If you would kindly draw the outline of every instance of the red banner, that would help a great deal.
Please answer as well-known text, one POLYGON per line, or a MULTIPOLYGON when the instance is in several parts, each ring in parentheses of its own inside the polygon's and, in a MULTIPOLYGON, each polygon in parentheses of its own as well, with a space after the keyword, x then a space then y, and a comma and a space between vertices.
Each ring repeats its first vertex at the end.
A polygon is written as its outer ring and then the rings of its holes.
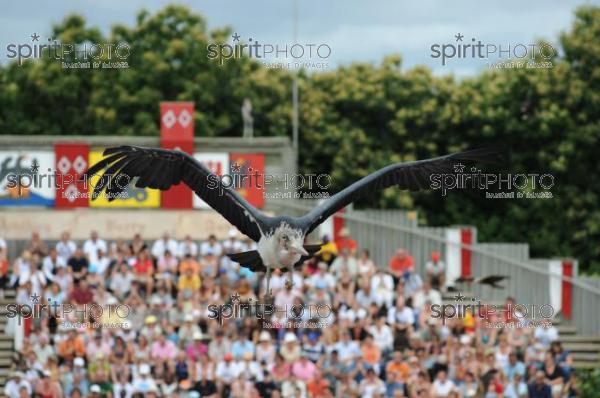
POLYGON ((265 188, 264 184, 265 162, 264 154, 260 153, 244 154, 246 153, 230 153, 230 169, 229 173, 234 178, 236 189, 249 203, 255 207, 260 208, 264 207, 264 196, 265 188))
POLYGON ((189 141, 193 142, 194 134, 194 102, 161 102, 160 105, 161 131, 161 141, 174 141, 180 143, 185 141, 189 141))
MULTIPOLYGON (((562 300, 561 305, 563 317, 567 319, 572 319, 572 285, 570 281, 562 280, 562 300)), ((563 276, 569 277, 573 277, 573 263, 570 261, 563 261, 562 264, 563 272, 563 276)))
POLYGON ((88 189, 85 182, 79 181, 79 177, 89 168, 89 145, 84 143, 57 143, 55 146, 55 160, 56 188, 55 207, 62 208, 88 207, 88 189))
MULTIPOLYGON (((185 183, 181 182, 179 185, 175 185, 166 191, 161 191, 161 207, 168 209, 192 209, 193 192, 185 183)), ((164 149, 176 149, 187 153, 192 154, 193 150, 193 142, 191 141, 176 142, 172 141, 165 141, 161 140, 161 147, 164 149)))
MULTIPOLYGON (((471 263, 471 251, 465 248, 461 248, 461 276, 472 276, 471 263)), ((472 232, 471 228, 461 228, 461 244, 467 245, 471 245, 473 243, 473 239, 472 232)))
MULTIPOLYGON (((165 149, 177 149, 191 154, 193 153, 194 121, 193 117, 194 111, 194 102, 162 102, 160 106, 161 130, 161 147, 165 149)), ((169 209, 188 209, 192 208, 193 193, 185 184, 181 183, 179 185, 171 187, 168 191, 161 191, 161 207, 169 209)))

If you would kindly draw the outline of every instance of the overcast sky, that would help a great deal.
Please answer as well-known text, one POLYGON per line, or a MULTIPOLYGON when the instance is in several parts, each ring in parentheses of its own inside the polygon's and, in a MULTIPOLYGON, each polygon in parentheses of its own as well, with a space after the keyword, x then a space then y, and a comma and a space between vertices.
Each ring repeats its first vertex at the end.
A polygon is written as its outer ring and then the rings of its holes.
MULTIPOLYGON (((406 67, 426 63, 438 74, 451 72, 461 76, 470 75, 486 67, 486 62, 479 59, 452 59, 443 67, 440 60, 431 58, 431 46, 435 44, 456 43, 455 35, 461 33, 467 41, 475 38, 489 44, 504 45, 533 43, 541 37, 556 44, 558 33, 569 28, 573 20, 573 10, 576 5, 588 3, 600 4, 600 1, 520 0, 487 1, 473 0, 413 0, 298 0, 298 43, 325 43, 333 50, 328 60, 331 67, 356 61, 379 62, 386 54, 401 53, 406 67)), ((113 23, 134 24, 136 14, 143 6, 153 12, 172 2, 159 0, 37 0, 33 2, 24 1, 3 2, 0 14, 0 60, 6 61, 8 43, 31 43, 29 36, 35 32, 47 38, 52 23, 58 22, 71 11, 83 14, 91 25, 97 26, 107 33, 113 23)), ((293 40, 293 4, 291 0, 195 0, 179 2, 187 5, 207 18, 210 28, 229 25, 245 39, 251 37, 262 42, 282 45, 293 40)))

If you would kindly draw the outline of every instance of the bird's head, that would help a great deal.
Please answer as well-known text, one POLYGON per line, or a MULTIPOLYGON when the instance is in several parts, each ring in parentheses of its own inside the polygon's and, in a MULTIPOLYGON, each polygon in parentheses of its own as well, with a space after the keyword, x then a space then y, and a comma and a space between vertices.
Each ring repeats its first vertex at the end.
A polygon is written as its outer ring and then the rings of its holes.
POLYGON ((304 242, 304 238, 302 233, 289 227, 284 225, 277 230, 276 235, 277 240, 279 248, 287 251, 291 251, 301 255, 308 255, 308 253, 303 246, 304 242))

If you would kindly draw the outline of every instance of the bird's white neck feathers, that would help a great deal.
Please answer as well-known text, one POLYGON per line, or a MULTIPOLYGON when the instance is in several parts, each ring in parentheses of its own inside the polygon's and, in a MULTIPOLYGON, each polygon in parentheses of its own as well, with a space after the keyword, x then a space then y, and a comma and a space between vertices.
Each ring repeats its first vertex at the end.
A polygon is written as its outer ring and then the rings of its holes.
POLYGON ((302 247, 304 240, 304 235, 301 230, 293 228, 288 223, 284 222, 274 230, 272 234, 263 236, 258 243, 258 251, 262 259, 264 264, 277 268, 284 267, 292 267, 302 256, 290 247, 302 247))

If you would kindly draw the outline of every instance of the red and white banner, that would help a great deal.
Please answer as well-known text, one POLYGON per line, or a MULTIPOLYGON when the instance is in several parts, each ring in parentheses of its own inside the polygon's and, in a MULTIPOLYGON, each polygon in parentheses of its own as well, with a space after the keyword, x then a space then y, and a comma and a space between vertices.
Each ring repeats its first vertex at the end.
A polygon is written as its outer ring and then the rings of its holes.
POLYGON ((465 227, 463 228, 450 228, 446 229, 446 282, 451 285, 453 281, 461 276, 468 276, 472 275, 472 254, 470 250, 460 245, 471 245, 476 242, 475 231, 472 227, 465 227))
MULTIPOLYGON (((194 127, 194 102, 161 102, 160 107, 161 133, 161 147, 165 149, 178 149, 192 155, 193 151, 194 127)), ((193 194, 185 184, 181 183, 178 186, 172 186, 168 191, 161 191, 161 207, 169 209, 188 209, 192 208, 193 200, 193 194)))
POLYGON ((55 158, 56 188, 55 207, 62 208, 88 207, 88 192, 87 183, 79 180, 81 176, 89 167, 89 145, 85 143, 57 143, 55 146, 55 158))
POLYGON ((549 289, 551 304, 556 314, 560 311, 565 319, 572 319, 572 284, 568 281, 562 279, 563 276, 570 277, 575 277, 577 274, 577 266, 576 262, 569 260, 551 260, 548 264, 548 268, 550 277, 549 284, 549 289))
POLYGON ((259 208, 264 207, 264 199, 265 185, 264 187, 265 159, 264 154, 260 153, 245 154, 241 153, 230 153, 229 160, 231 169, 229 173, 234 179, 237 192, 253 206, 259 208))
POLYGON ((194 135, 194 102, 161 102, 160 105, 161 131, 161 141, 173 141, 177 142, 188 141, 193 141, 194 135))

